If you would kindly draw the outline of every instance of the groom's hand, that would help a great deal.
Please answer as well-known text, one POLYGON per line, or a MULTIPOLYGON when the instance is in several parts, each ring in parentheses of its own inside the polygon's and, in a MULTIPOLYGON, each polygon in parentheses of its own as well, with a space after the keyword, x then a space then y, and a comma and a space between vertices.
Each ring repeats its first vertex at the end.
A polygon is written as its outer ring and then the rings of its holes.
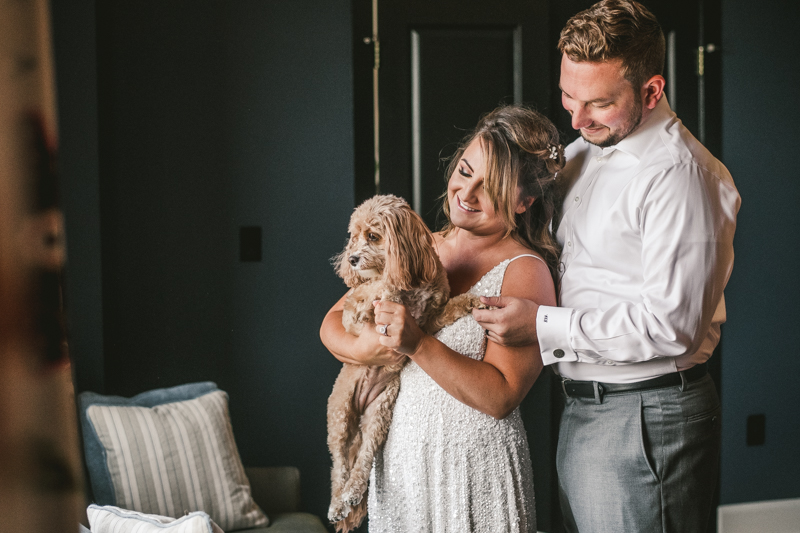
POLYGON ((497 309, 473 309, 472 314, 475 319, 488 333, 488 338, 494 342, 506 346, 522 346, 537 343, 536 320, 539 305, 531 300, 512 297, 481 297, 481 302, 497 309))

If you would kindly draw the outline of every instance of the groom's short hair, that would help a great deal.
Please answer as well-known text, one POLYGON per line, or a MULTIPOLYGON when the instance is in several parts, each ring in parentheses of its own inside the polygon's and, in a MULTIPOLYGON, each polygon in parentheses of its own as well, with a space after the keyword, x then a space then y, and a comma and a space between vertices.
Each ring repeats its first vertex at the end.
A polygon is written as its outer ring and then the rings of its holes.
POLYGON ((603 0, 570 18, 561 33, 557 49, 574 62, 603 62, 621 58, 624 77, 637 88, 654 75, 663 74, 665 51, 665 41, 663 33, 654 15, 643 5, 633 0, 603 0))

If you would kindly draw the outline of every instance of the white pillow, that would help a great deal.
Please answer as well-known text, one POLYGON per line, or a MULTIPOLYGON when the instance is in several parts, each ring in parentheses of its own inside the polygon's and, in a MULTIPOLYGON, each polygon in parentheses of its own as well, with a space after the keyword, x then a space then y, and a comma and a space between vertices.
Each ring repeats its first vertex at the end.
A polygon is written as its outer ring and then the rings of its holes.
POLYGON ((199 511, 190 513, 178 519, 126 510, 111 506, 99 506, 92 504, 86 509, 92 533, 224 533, 205 512, 199 511))

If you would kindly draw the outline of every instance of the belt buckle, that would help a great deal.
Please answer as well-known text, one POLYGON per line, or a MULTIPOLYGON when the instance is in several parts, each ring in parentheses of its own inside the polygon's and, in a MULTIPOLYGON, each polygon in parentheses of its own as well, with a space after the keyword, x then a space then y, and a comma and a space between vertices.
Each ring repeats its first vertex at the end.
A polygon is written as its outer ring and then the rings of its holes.
POLYGON ((593 381, 594 394, 595 400, 598 404, 602 404, 605 392, 605 388, 603 386, 601 382, 593 381))

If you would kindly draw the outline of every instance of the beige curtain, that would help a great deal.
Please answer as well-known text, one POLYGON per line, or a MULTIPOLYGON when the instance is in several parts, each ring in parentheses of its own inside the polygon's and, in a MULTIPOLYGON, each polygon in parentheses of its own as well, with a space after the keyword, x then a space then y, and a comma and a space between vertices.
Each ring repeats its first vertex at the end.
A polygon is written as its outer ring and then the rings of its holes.
POLYGON ((83 505, 82 481, 72 380, 64 333, 60 278, 65 256, 62 214, 58 206, 55 158, 57 124, 48 4, 46 0, 0 0, 0 532, 76 532, 83 505))

